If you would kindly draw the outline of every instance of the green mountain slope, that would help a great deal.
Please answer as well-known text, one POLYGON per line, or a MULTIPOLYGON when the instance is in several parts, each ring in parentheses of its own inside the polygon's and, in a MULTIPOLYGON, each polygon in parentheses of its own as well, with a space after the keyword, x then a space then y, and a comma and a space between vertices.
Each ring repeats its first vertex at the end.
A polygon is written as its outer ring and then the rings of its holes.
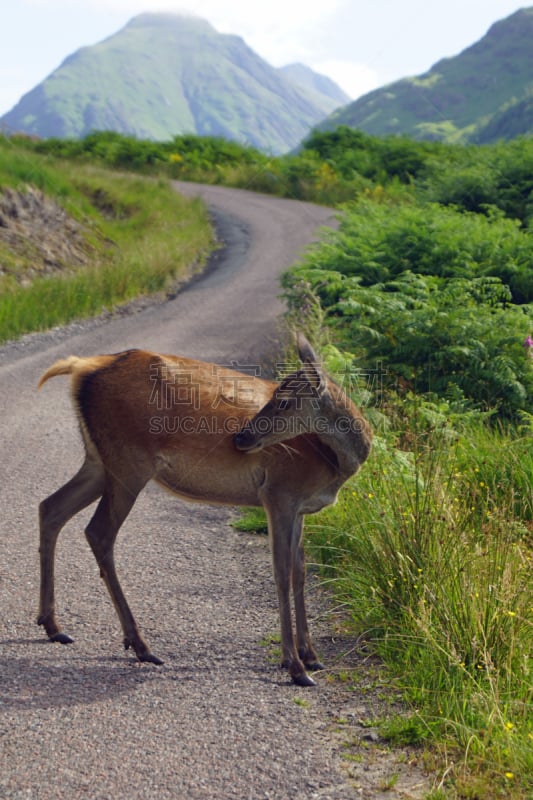
POLYGON ((295 63, 279 68, 279 72, 291 82, 295 85, 307 91, 314 98, 316 103, 327 104, 331 106, 332 110, 349 103, 351 98, 332 80, 328 77, 317 73, 307 66, 300 63, 295 63))
POLYGON ((529 135, 533 134, 533 92, 521 100, 512 99, 497 112, 484 124, 480 124, 472 138, 475 143, 486 144, 503 139, 508 140, 525 134, 529 135))
POLYGON ((0 126, 44 137, 81 137, 93 130, 110 130, 161 140, 183 133, 223 136, 273 152, 283 152, 295 146, 313 126, 339 104, 323 91, 311 91, 261 59, 239 37, 219 34, 209 23, 196 17, 170 14, 143 14, 136 17, 122 30, 95 46, 83 48, 67 58, 57 70, 21 99, 15 107, 0 119, 0 126))
POLYGON ((333 113, 320 127, 327 130, 342 124, 376 135, 401 133, 420 139, 442 139, 452 141, 492 141, 498 138, 533 133, 531 114, 531 96, 533 92, 533 8, 526 8, 493 25, 481 40, 455 57, 441 60, 423 75, 398 81, 367 94, 346 107, 333 113))

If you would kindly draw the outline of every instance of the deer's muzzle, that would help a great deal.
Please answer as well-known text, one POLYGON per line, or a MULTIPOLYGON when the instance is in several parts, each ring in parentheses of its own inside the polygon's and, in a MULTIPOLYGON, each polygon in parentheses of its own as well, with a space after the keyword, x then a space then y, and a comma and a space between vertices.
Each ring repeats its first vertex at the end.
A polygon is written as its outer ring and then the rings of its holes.
POLYGON ((233 435, 233 442, 236 449, 245 452, 252 452, 261 449, 262 443, 260 439, 254 431, 250 428, 246 427, 233 435))

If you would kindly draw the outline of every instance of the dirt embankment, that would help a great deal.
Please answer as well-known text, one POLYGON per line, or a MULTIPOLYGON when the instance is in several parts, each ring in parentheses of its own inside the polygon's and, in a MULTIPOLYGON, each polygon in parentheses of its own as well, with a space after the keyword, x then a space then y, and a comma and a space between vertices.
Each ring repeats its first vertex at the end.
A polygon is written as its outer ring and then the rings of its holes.
POLYGON ((0 193, 0 276, 10 276, 22 285, 27 284, 38 275, 45 275, 72 269, 87 263, 93 254, 92 249, 87 241, 86 228, 70 215, 54 200, 40 190, 28 185, 23 191, 5 188, 0 193))

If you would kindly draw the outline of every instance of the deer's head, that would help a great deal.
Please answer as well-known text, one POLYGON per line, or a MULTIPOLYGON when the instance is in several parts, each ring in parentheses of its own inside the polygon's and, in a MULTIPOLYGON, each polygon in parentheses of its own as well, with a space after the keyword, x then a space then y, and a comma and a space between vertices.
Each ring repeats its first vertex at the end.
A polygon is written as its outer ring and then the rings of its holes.
POLYGON ((320 419, 325 419, 324 412, 332 399, 329 395, 326 378, 318 364, 317 356, 311 346, 303 336, 299 335, 298 340, 299 355, 303 363, 302 367, 284 378, 278 386, 269 402, 238 432, 234 436, 234 443, 237 449, 248 453, 257 451, 267 446, 307 433, 315 431, 320 419))

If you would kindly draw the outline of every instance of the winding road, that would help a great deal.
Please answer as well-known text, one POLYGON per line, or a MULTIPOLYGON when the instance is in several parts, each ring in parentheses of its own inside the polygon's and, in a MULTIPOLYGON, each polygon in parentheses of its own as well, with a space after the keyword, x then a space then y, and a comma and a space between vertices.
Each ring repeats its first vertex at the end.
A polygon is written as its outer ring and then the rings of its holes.
MULTIPOLYGON (((82 450, 65 379, 56 379, 36 393, 38 377, 56 358, 141 347, 224 363, 249 364, 276 354, 280 304, 278 277, 316 236, 319 225, 334 224, 332 212, 325 208, 227 189, 180 184, 178 190, 205 198, 227 243, 207 273, 167 303, 146 307, 139 312, 30 337, 0 350, 1 451, 0 470, 0 798, 47 800, 51 798, 237 800, 381 797, 379 791, 357 792, 341 763, 339 739, 332 734, 337 718, 347 713, 364 716, 366 711, 322 675, 317 689, 303 690, 293 686, 271 657, 264 640, 278 631, 277 607, 266 538, 237 533, 230 525, 231 510, 187 504, 150 486, 144 491, 120 532, 116 550, 118 570, 133 610, 153 650, 164 659, 164 666, 142 665, 122 649, 119 624, 83 534, 91 511, 84 512, 66 526, 59 539, 57 564, 58 618, 76 642, 68 646, 48 643, 36 623, 38 587, 37 503, 65 482, 81 464, 82 450)), ((310 620, 321 652, 330 647, 329 624, 321 626, 319 616, 324 604, 319 588, 310 585, 310 620)), ((363 775, 358 786, 370 785, 363 775)))

